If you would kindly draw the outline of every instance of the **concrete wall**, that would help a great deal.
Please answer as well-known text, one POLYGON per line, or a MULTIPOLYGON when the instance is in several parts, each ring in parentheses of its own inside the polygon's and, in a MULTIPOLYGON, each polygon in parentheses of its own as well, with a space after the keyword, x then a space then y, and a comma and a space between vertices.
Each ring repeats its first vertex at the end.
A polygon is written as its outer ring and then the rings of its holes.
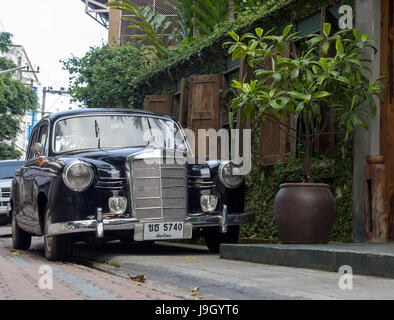
MULTIPOLYGON (((379 111, 374 119, 368 121, 369 131, 359 127, 355 133, 355 140, 354 144, 355 148, 354 158, 353 191, 353 211, 352 209, 353 236, 356 241, 365 241, 364 201, 364 176, 365 156, 371 154, 380 154, 379 144, 380 116, 379 111)), ((356 0, 356 16, 355 27, 362 33, 370 33, 370 39, 380 41, 381 32, 381 0, 356 0)), ((380 76, 380 50, 375 56, 370 49, 367 56, 373 60, 372 68, 372 78, 376 78, 380 76)), ((377 104, 379 107, 379 101, 377 100, 377 104)), ((377 47, 379 51, 379 43, 377 47)))

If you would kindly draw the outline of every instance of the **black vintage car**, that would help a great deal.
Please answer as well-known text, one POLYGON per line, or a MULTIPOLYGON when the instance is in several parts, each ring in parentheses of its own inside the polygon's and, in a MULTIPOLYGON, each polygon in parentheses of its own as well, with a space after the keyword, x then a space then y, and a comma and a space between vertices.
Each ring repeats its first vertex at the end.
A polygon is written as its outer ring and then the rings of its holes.
POLYGON ((76 241, 101 241, 117 239, 124 241, 152 241, 174 239, 188 239, 198 235, 204 236, 209 250, 218 252, 221 243, 237 243, 239 234, 239 225, 252 221, 253 215, 244 213, 244 177, 233 173, 236 165, 229 161, 207 161, 202 164, 192 164, 190 150, 183 131, 178 123, 169 116, 151 112, 121 109, 84 109, 58 113, 44 118, 34 127, 29 144, 25 165, 16 173, 13 183, 11 198, 12 232, 13 248, 18 249, 29 249, 32 236, 44 236, 45 256, 50 260, 60 260, 72 255, 72 243, 76 241))

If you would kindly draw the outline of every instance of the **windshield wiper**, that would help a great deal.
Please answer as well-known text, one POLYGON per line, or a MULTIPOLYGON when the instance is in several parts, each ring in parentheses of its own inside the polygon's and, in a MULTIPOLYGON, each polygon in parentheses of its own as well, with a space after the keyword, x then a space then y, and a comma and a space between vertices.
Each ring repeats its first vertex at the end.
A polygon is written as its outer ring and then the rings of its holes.
POLYGON ((98 149, 101 149, 101 143, 100 134, 100 130, 97 120, 95 120, 95 134, 97 139, 98 137, 98 149))

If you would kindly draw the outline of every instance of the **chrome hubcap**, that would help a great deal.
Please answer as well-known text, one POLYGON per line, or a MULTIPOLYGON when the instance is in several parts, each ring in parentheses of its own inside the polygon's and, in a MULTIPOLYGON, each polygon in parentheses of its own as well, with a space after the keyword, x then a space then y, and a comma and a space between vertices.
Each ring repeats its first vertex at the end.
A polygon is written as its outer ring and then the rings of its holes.
POLYGON ((47 215, 47 218, 45 222, 45 246, 47 250, 47 252, 51 252, 53 245, 53 237, 49 237, 47 236, 48 230, 48 226, 50 223, 51 222, 50 215, 47 215))

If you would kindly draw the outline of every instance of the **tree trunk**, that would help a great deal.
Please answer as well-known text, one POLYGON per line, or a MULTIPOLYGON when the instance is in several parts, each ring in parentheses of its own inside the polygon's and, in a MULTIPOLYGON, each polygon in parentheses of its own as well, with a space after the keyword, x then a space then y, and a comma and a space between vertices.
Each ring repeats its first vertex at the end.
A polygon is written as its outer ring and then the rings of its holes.
POLYGON ((306 126, 304 144, 305 155, 304 159, 303 176, 303 182, 310 182, 311 180, 310 172, 311 168, 311 155, 310 148, 311 144, 310 127, 308 110, 305 116, 305 124, 306 126))
POLYGON ((229 17, 230 21, 232 19, 234 19, 234 0, 229 0, 229 5, 228 3, 229 11, 229 17))

